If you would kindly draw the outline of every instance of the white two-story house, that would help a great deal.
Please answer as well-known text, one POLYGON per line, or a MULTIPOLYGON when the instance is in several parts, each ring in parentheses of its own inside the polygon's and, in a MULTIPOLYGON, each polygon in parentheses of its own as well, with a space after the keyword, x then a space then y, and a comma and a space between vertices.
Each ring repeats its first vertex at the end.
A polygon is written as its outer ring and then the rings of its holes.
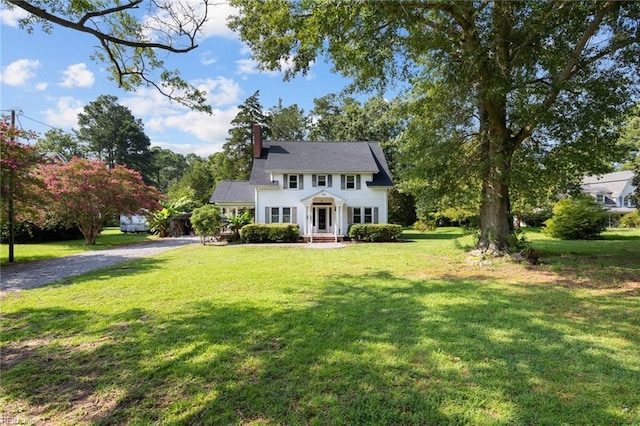
POLYGON ((631 171, 623 171, 594 176, 589 176, 584 178, 581 185, 583 191, 592 196, 610 212, 610 224, 615 223, 622 215, 635 211, 635 206, 633 202, 633 195, 636 187, 631 183, 635 174, 631 171))
POLYGON ((388 213, 388 192, 393 184, 387 163, 379 143, 371 142, 289 142, 263 141, 261 129, 257 126, 254 130, 253 150, 254 158, 250 180, 242 182, 221 181, 218 185, 209 202, 219 205, 225 214, 236 213, 241 209, 253 208, 255 223, 297 223, 305 240, 324 239, 329 236, 338 241, 347 235, 349 225, 356 223, 387 223, 388 213))

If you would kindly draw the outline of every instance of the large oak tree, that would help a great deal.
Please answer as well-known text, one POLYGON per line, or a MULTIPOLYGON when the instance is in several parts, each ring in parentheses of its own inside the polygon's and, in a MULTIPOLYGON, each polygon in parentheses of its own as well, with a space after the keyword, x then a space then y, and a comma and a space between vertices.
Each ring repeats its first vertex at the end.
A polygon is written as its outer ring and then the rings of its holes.
POLYGON ((322 54, 332 59, 335 70, 349 76, 360 89, 379 89, 398 82, 409 87, 407 117, 410 121, 405 148, 414 162, 410 168, 420 173, 426 183, 440 181, 432 186, 457 191, 457 184, 478 188, 481 233, 478 248, 500 250, 507 248, 512 223, 510 218, 511 194, 555 180, 569 180, 587 172, 599 171, 615 152, 616 130, 624 113, 636 102, 639 81, 640 35, 640 3, 611 1, 359 1, 329 1, 231 0, 241 13, 230 21, 264 69, 279 69, 284 60, 294 65, 285 76, 306 72, 322 54))

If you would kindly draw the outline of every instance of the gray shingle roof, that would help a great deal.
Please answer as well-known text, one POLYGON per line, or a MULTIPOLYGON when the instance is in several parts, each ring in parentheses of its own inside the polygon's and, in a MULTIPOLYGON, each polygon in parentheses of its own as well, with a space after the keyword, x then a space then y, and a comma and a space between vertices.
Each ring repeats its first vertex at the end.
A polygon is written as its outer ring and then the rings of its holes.
POLYGON ((606 193, 610 193, 614 199, 621 195, 630 184, 634 174, 633 171, 622 171, 620 172, 616 172, 600 175, 588 176, 583 179, 582 184, 583 191, 590 193, 596 193, 601 192, 606 193))
POLYGON ((371 172, 377 173, 379 170, 368 144, 360 142, 271 142, 265 170, 271 172, 371 172))
POLYGON ((225 203, 237 203, 241 204, 254 202, 254 188, 250 186, 249 181, 223 181, 218 182, 218 183, 214 192, 211 197, 209 202, 214 204, 225 203))
POLYGON ((254 160, 250 183, 254 185, 272 185, 269 174, 274 173, 374 173, 374 179, 368 186, 393 186, 387 163, 379 143, 375 142, 278 142, 272 141, 264 143, 261 157, 254 160))

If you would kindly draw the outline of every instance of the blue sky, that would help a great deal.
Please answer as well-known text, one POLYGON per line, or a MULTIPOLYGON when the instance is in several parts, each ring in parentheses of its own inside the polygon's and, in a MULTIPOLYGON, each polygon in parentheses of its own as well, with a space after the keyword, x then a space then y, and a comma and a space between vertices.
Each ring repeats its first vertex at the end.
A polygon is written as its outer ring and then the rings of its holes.
POLYGON ((19 123, 23 128, 37 131, 42 135, 52 127, 70 131, 77 126, 77 115, 85 105, 104 94, 117 96, 120 104, 127 106, 145 124, 145 131, 154 145, 184 154, 193 153, 204 156, 220 150, 227 136, 231 121, 237 112, 237 106, 256 91, 260 89, 260 100, 265 109, 275 105, 281 97, 285 106, 296 103, 308 113, 312 107, 314 98, 341 91, 349 82, 330 71, 330 65, 323 62, 314 63, 308 76, 299 76, 288 82, 283 81, 282 73, 266 73, 258 70, 249 50, 226 25, 226 17, 234 11, 227 5, 221 4, 210 11, 210 19, 197 49, 171 58, 171 68, 178 68, 185 79, 207 89, 209 102, 215 111, 212 116, 191 111, 167 100, 154 90, 146 88, 133 93, 120 90, 114 82, 109 80, 103 64, 90 60, 98 41, 91 36, 55 26, 51 34, 43 33, 37 26, 32 35, 17 27, 20 9, 9 11, 0 5, 0 108, 5 115, 11 109, 17 109, 19 123))

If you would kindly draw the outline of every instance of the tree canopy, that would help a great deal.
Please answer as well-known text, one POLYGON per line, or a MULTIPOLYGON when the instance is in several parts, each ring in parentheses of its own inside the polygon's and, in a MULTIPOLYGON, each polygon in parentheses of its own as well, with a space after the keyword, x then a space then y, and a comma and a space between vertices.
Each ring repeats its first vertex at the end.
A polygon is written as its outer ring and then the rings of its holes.
POLYGON ((108 218, 121 214, 136 214, 142 209, 155 209, 159 207, 160 194, 152 187, 145 185, 140 174, 121 165, 117 164, 112 168, 107 167, 105 161, 84 159, 75 157, 66 163, 56 163, 41 165, 36 172, 45 183, 47 192, 51 196, 47 204, 42 206, 45 211, 41 219, 40 224, 52 223, 78 227, 84 236, 87 244, 92 245, 108 218))
POLYGON ((214 164, 214 173, 216 181, 223 180, 248 180, 251 172, 253 153, 252 143, 253 139, 253 125, 258 124, 262 126, 263 130, 263 134, 265 138, 270 136, 270 132, 269 119, 259 99, 259 91, 256 91, 239 106, 239 111, 231 122, 231 128, 227 140, 223 146, 222 152, 215 156, 213 160, 214 164))
POLYGON ((383 89, 397 82, 407 87, 404 97, 408 124, 400 149, 404 151, 406 179, 414 179, 414 188, 428 187, 454 195, 459 189, 477 194, 481 232, 478 248, 499 251, 507 248, 512 227, 510 198, 554 182, 566 183, 588 173, 599 172, 623 154, 616 148, 617 133, 625 113, 636 103, 640 77, 640 3, 616 1, 574 1, 484 2, 475 1, 403 2, 284 2, 276 0, 231 0, 241 12, 230 23, 251 48, 255 57, 265 69, 280 69, 284 59, 293 65, 284 77, 306 72, 324 54, 331 59, 335 70, 353 79, 354 86, 361 89, 383 89))
POLYGON ((0 198, 1 204, 0 219, 4 226, 11 220, 10 216, 16 213, 18 217, 22 216, 23 218, 33 211, 37 203, 33 196, 41 182, 30 172, 43 160, 34 146, 21 142, 36 138, 36 133, 18 128, 13 125, 8 117, 2 116, 0 120, 0 198))
POLYGON ((152 173, 150 161, 150 140, 144 131, 144 125, 140 119, 136 119, 128 108, 117 103, 118 97, 111 95, 102 95, 85 106, 82 113, 78 114, 79 129, 76 133, 79 140, 88 142, 88 150, 100 159, 105 161, 109 167, 113 168, 117 164, 124 165, 140 172, 150 181, 147 176, 152 173))
POLYGON ((162 1, 128 0, 124 1, 110 0, 103 1, 93 0, 1 0, 11 8, 16 7, 29 12, 28 16, 20 20, 20 26, 30 32, 39 24, 45 32, 50 33, 56 25, 96 37, 98 44, 94 58, 108 65, 108 69, 119 87, 129 91, 142 86, 152 86, 166 96, 195 110, 211 112, 211 107, 206 104, 206 94, 181 78, 179 71, 167 69, 161 57, 166 53, 186 53, 198 47, 197 41, 208 18, 208 11, 214 5, 208 0, 191 1, 183 0, 162 1))

